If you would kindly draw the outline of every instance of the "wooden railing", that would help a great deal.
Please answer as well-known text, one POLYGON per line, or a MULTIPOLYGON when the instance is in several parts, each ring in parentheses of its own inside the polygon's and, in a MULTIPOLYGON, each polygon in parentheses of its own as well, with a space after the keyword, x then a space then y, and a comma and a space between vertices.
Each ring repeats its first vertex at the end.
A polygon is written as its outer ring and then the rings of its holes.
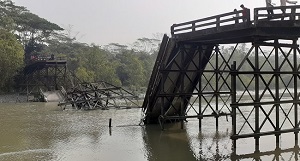
POLYGON ((220 27, 227 25, 234 24, 243 23, 243 18, 247 19, 248 21, 245 23, 250 23, 250 10, 247 10, 247 16, 245 17, 242 16, 242 10, 238 10, 240 11, 235 11, 219 15, 209 17, 201 19, 191 21, 178 24, 173 24, 171 27, 171 34, 173 35, 183 33, 194 32, 200 30, 211 28, 216 28, 216 30, 219 30, 220 27))
POLYGON ((292 6, 284 6, 265 8, 267 7, 255 8, 254 11, 254 25, 255 25, 261 20, 268 20, 272 21, 285 20, 299 20, 300 12, 300 5, 294 5, 292 6), (267 14, 267 10, 272 10, 274 14, 271 15, 267 14))
POLYGON ((53 57, 53 58, 50 56, 39 55, 37 56, 31 56, 30 61, 31 63, 36 62, 46 61, 53 60, 57 60, 62 61, 60 60, 65 60, 68 58, 64 57, 53 57))
POLYGON ((254 19, 252 22, 250 19, 250 10, 247 10, 247 17, 244 18, 248 20, 249 21, 245 22, 243 21, 242 10, 236 11, 209 17, 201 19, 190 21, 178 24, 173 24, 171 27, 171 32, 172 36, 178 34, 195 32, 201 30, 212 28, 213 28, 217 31, 219 31, 221 27, 228 25, 238 24, 245 23, 250 26, 250 25, 254 24, 255 26, 260 21, 271 21, 294 20, 300 20, 300 5, 294 5, 292 6, 283 6, 267 8, 268 7, 255 8, 254 11, 254 19), (269 9, 273 10, 274 14, 270 16, 269 14, 268 16, 267 10, 271 10, 269 9))

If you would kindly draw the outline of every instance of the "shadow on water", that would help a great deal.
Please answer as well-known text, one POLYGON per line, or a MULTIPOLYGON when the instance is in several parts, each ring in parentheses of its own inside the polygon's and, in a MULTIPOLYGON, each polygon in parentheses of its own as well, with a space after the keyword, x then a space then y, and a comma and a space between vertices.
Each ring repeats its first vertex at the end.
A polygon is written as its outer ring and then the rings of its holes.
POLYGON ((190 148, 189 141, 188 139, 186 130, 179 128, 181 127, 177 124, 170 124, 166 125, 166 130, 162 131, 158 125, 148 125, 146 126, 143 134, 143 138, 145 146, 148 152, 148 160, 151 161, 179 161, 186 160, 190 161, 197 160, 194 155, 191 149, 190 148))
MULTIPOLYGON (((148 125, 144 128, 143 133, 143 139, 146 150, 148 154, 144 154, 149 158, 146 158, 150 161, 176 161, 187 160, 191 161, 195 160, 206 161, 222 161, 226 160, 237 161, 249 161, 247 160, 256 161, 266 160, 281 161, 298 161, 300 149, 298 145, 292 148, 282 149, 278 149, 262 152, 258 152, 246 154, 237 154, 233 153, 232 148, 232 142, 230 139, 230 130, 221 131, 213 132, 197 132, 193 129, 193 133, 192 135, 189 128, 185 129, 180 129, 180 124, 169 124, 163 132, 158 125, 148 125)), ((246 141, 245 144, 249 144, 246 141)))
POLYGON ((249 160, 249 159, 252 160, 259 161, 263 160, 282 161, 298 161, 299 159, 299 157, 298 156, 300 151, 299 146, 294 146, 296 147, 285 149, 277 149, 272 151, 262 152, 257 152, 249 154, 237 155, 232 154, 231 159, 232 161, 249 160))
MULTIPOLYGON (((240 161, 244 161, 242 160, 249 161, 247 160, 256 161, 262 161, 266 160, 279 161, 298 161, 300 157, 298 157, 300 150, 299 145, 292 148, 281 149, 279 148, 274 150, 249 153, 241 154, 237 154, 232 151, 232 142, 229 137, 231 132, 227 130, 222 132, 217 131, 213 133, 206 133, 198 132, 198 140, 190 140, 191 147, 195 153, 199 154, 198 160, 210 160, 219 161, 223 160, 240 161), (195 144, 199 144, 198 148, 193 147, 195 144)), ((246 144, 245 151, 251 146, 248 141, 254 141, 250 139, 250 140, 243 142, 246 144)), ((261 145, 264 146, 270 146, 268 145, 261 145)))

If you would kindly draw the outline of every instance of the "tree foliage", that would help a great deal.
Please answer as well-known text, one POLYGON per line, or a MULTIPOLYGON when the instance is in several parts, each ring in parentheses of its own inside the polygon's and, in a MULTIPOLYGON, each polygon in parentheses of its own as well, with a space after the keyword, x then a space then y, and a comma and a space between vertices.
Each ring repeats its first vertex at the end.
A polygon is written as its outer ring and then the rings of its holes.
POLYGON ((11 0, 0 0, 0 13, 1 17, 0 19, 3 23, 0 26, 1 28, 11 32, 17 35, 17 39, 21 42, 25 50, 25 62, 29 62, 28 61, 32 55, 40 54, 43 45, 51 36, 55 31, 59 31, 64 30, 56 24, 50 22, 45 19, 38 16, 38 15, 34 14, 29 11, 24 7, 15 5, 11 0))
POLYGON ((0 91, 10 91, 13 86, 13 78, 14 76, 17 72, 23 65, 23 55, 24 51, 21 44, 17 41, 14 35, 2 29, 0 29, 0 73, 1 77, 0 82, 0 91))

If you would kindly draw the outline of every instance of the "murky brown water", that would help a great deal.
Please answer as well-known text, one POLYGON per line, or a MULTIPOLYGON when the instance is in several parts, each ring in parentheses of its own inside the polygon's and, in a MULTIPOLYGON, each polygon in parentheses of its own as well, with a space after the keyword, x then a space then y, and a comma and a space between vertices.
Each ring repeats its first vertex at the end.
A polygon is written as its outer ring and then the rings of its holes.
MULTIPOLYGON (((204 123, 202 132, 198 132, 198 122, 195 118, 190 120, 185 124, 185 128, 183 131, 178 124, 167 125, 166 130, 161 131, 159 126, 137 126, 141 118, 141 109, 136 109, 118 110, 114 109, 106 110, 82 111, 70 110, 61 111, 56 103, 1 103, 0 108, 0 161, 97 161, 101 160, 106 161, 115 161, 119 160, 126 161, 179 161, 186 160, 190 161, 195 160, 235 160, 240 158, 231 157, 231 140, 229 139, 231 128, 231 121, 227 122, 225 118, 220 119, 221 125, 217 133, 215 129, 215 122, 213 118, 206 119, 204 123), (113 127, 109 131, 108 122, 111 117, 113 127)), ((255 160, 254 156, 264 160, 297 160, 299 149, 291 149, 291 151, 274 151, 275 143, 275 137, 264 137, 261 141, 261 150, 269 151, 272 153, 255 155, 244 155, 242 160, 255 160)), ((244 139, 238 141, 238 153, 243 154, 252 153, 254 150, 254 139, 244 139)), ((292 148, 294 144, 294 136, 291 134, 282 135, 282 147, 292 148)))

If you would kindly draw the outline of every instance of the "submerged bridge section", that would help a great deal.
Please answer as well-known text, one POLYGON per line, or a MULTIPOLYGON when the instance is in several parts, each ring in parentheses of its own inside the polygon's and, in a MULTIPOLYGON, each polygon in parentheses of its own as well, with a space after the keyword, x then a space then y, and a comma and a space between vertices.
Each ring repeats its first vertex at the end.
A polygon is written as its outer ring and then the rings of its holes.
POLYGON ((259 151, 260 136, 276 135, 276 148, 279 148, 279 141, 282 134, 291 132, 295 133, 295 145, 298 145, 299 119, 298 107, 300 102, 297 87, 300 82, 300 68, 299 64, 300 50, 297 41, 300 36, 300 6, 288 6, 286 7, 273 7, 274 15, 267 15, 267 8, 254 8, 254 20, 250 20, 250 10, 248 20, 243 23, 242 11, 232 12, 188 22, 172 25, 171 29, 172 37, 164 36, 150 80, 143 105, 145 113, 145 123, 160 123, 163 129, 164 122, 181 121, 183 128, 183 121, 189 118, 198 118, 200 130, 206 117, 214 117, 216 121, 216 128, 218 128, 220 116, 232 117, 232 131, 233 149, 236 149, 238 139, 245 138, 255 138, 255 151, 259 151), (219 44, 229 44, 233 45, 230 51, 220 48, 219 44), (241 45, 244 50, 239 50, 239 44, 244 43, 250 46, 241 45))

